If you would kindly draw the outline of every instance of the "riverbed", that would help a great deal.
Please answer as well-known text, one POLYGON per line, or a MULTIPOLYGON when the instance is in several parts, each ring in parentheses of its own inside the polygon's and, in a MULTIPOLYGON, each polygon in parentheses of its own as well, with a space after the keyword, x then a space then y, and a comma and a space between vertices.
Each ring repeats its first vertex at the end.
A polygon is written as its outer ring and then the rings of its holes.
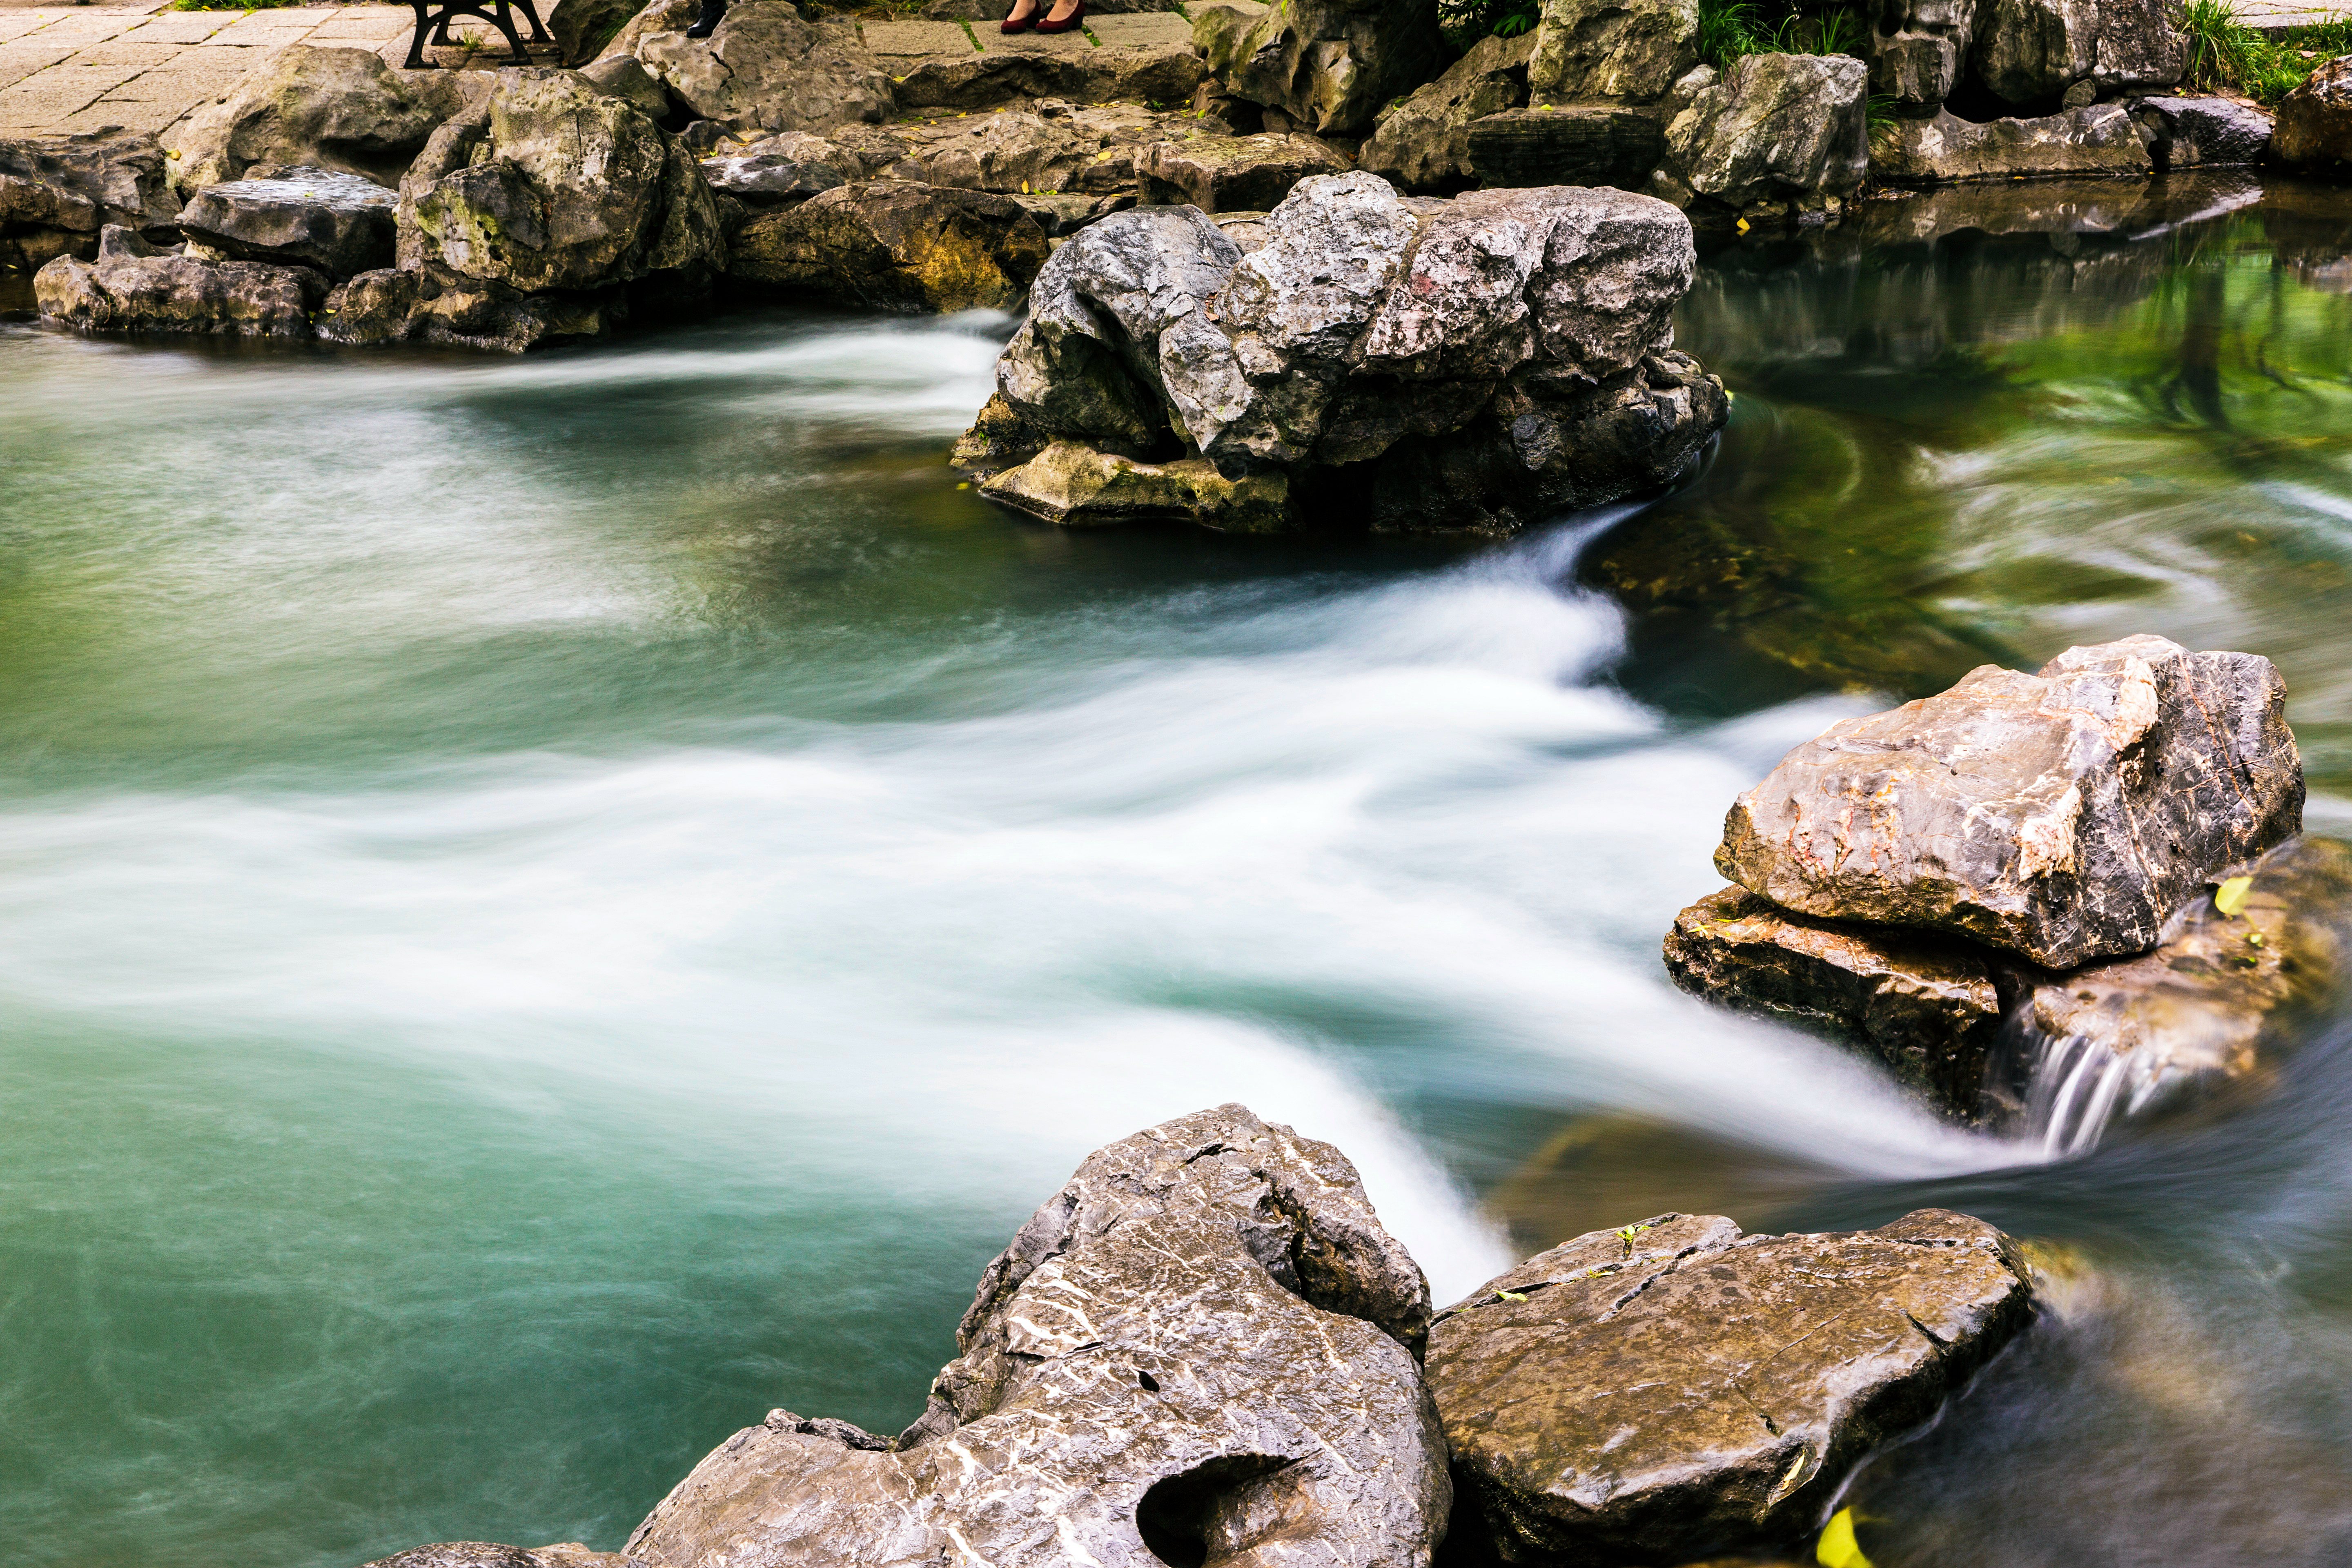
POLYGON ((1092 1147, 1228 1099, 1342 1146, 1444 1300, 1576 1230, 1695 1207, 1764 1230, 1877 1225, 1923 1205, 1976 1212, 2032 1243, 2052 1282, 2045 1321, 1921 1438, 1874 1461, 1852 1497, 1880 1565, 2340 1564, 2352 1546, 2352 1058, 2324 1026, 2263 1093, 2106 1137, 2075 1159, 1947 1126, 1832 1045, 1700 1006, 1665 982, 1657 941, 1678 908, 1720 885, 1708 860, 1730 797, 1830 720, 2130 631, 2267 654, 2286 672, 2318 830, 2352 831, 2352 192, 2189 179, 1872 205, 1828 237, 1711 242, 1678 333, 1737 395, 1708 470, 1674 496, 1492 539, 1233 540, 1176 528, 1062 533, 989 507, 944 465, 1011 324, 761 311, 526 359, 94 342, 0 321, 0 1508, 7 1560, 32 1568, 331 1568, 436 1538, 617 1544, 705 1449, 778 1405, 891 1431, 915 1418, 981 1267, 1092 1147))

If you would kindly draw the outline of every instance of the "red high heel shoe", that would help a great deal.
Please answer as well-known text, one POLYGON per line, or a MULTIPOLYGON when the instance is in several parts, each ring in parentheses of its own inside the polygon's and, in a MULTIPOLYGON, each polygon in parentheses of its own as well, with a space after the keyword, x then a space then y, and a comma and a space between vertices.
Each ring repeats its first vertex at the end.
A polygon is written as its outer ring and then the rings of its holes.
POLYGON ((1035 32, 1047 35, 1065 33, 1080 27, 1085 18, 1085 0, 1078 0, 1070 16, 1059 21, 1048 19, 1034 22, 1035 32))
POLYGON ((1030 30, 1037 26, 1045 0, 1039 0, 1027 16, 1016 18, 1010 16, 1000 24, 1001 34, 1013 35, 1030 30))

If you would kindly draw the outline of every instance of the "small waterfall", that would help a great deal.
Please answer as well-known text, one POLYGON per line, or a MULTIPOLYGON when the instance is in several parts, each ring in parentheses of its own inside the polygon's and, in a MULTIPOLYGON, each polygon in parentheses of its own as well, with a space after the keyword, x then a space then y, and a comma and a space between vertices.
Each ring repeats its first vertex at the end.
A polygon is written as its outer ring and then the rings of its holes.
POLYGON ((2095 1147, 2115 1120, 2146 1110, 2157 1098, 2165 1076, 2152 1068, 2145 1052, 2119 1052, 2102 1042, 2082 1034, 2051 1035, 2034 1026, 2029 1014, 2017 1024, 2026 1064, 2024 1136, 2040 1142, 2045 1157, 2055 1159, 2081 1154, 2095 1147))

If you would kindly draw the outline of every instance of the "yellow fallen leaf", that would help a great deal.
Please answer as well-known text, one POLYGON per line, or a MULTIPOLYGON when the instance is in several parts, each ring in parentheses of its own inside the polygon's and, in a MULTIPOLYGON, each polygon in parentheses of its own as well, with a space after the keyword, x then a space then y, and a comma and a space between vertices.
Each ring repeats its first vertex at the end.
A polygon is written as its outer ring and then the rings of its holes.
POLYGON ((1737 224, 1737 232, 1743 233, 1747 232, 1750 226, 1746 218, 1740 218, 1737 224))
POLYGON ((1823 1568, 1873 1568, 1873 1564, 1860 1548, 1854 1535, 1853 1513, 1851 1508, 1839 1510, 1824 1529, 1817 1543, 1816 1561, 1823 1568))
POLYGON ((1517 1302, 1523 1302, 1528 1298, 1523 1293, 1517 1293, 1499 1289, 1496 1293, 1498 1300, 1517 1302))
POLYGON ((2225 917, 2234 917, 2243 906, 2251 888, 2252 877, 2241 876, 2224 880, 2218 887, 2214 895, 2215 908, 2225 917))

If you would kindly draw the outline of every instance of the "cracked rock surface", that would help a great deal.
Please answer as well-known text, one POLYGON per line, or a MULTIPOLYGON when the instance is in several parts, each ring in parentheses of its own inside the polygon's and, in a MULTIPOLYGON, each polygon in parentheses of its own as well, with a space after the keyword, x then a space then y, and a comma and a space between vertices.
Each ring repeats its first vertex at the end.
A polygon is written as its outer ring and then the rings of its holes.
POLYGON ((2284 719, 2285 683, 2267 658, 2238 652, 2190 652, 2163 637, 2144 635, 2063 652, 2033 675, 1982 665, 1946 692, 1884 712, 1840 721, 1796 749, 1730 808, 1716 865, 1730 880, 1801 914, 1957 932, 2055 970, 2155 947, 2168 920, 2225 872, 2299 832, 2305 792, 2300 757, 2284 719))
POLYGON ((1243 1568, 1423 1565, 1444 1528, 1452 1491, 1436 1416, 1414 1356, 1430 1322, 1427 1289, 1418 1267, 1376 1218, 1351 1165, 1339 1152, 1230 1104, 1169 1122, 1096 1152, 988 1267, 958 1333, 961 1353, 937 1378, 927 1414, 896 1442, 779 1411, 716 1449, 641 1525, 625 1550, 636 1568, 773 1568, 801 1563, 914 1564, 984 1562, 1001 1568, 1143 1568, 1185 1561, 1243 1568))
POLYGON ((1529 1259, 1439 1315, 1431 1333, 1427 1369, 1464 1491, 1456 1529, 1483 1529, 1503 1562, 1670 1563, 1801 1537, 1816 1528, 1852 1467, 1877 1445, 1927 1421, 1959 1384, 2031 1321, 2031 1287, 2005 1237, 1980 1220, 1925 1209, 1876 1231, 1749 1237, 1727 1217, 1667 1214, 1620 1231, 1595 1231, 1529 1259))

